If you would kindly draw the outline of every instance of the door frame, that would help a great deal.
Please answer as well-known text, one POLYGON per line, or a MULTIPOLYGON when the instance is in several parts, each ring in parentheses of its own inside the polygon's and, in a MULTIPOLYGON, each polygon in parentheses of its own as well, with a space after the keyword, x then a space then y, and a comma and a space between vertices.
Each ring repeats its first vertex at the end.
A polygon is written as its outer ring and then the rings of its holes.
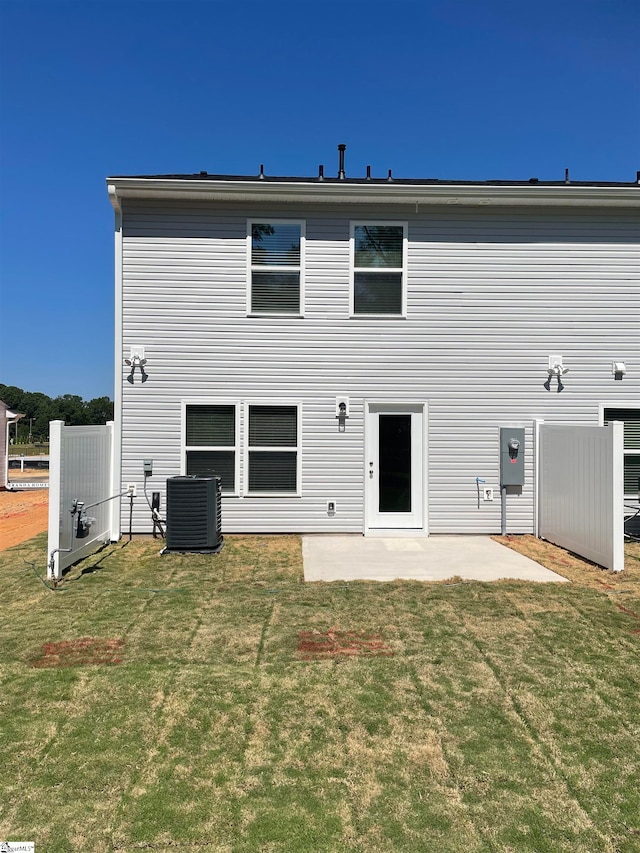
POLYGON ((365 401, 364 412, 364 447, 363 470, 363 491, 364 501, 363 532, 365 536, 404 537, 428 537, 428 478, 428 446, 427 439, 428 411, 427 402, 403 399, 394 401, 384 400, 375 400, 365 401), (368 483, 369 458, 372 444, 371 427, 371 416, 378 414, 422 414, 422 434, 421 438, 422 456, 422 463, 417 473, 412 464, 412 475, 416 472, 421 478, 421 487, 422 509, 420 526, 415 528, 387 528, 371 527, 369 523, 372 496, 368 483))

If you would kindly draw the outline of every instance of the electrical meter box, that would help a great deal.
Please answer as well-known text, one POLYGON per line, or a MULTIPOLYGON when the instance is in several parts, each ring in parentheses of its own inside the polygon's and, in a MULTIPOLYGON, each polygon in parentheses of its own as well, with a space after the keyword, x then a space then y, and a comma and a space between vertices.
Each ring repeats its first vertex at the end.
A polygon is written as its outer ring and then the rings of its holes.
POLYGON ((524 486, 524 442, 525 432, 524 428, 500 427, 500 482, 502 486, 524 486))

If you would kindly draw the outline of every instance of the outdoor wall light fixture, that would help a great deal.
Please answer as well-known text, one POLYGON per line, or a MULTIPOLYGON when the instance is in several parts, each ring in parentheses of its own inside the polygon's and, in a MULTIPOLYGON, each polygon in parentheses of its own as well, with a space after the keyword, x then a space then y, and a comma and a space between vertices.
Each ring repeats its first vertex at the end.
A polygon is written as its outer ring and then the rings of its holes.
POLYGON ((143 383, 147 381, 148 375, 144 368, 146 361, 145 355, 143 347, 133 347, 132 345, 129 358, 125 358, 124 361, 126 365, 131 367, 127 380, 130 384, 134 384, 134 375, 136 367, 140 368, 141 380, 143 383))
POLYGON ((626 366, 624 362, 618 362, 614 361, 612 364, 612 372, 614 376, 615 380, 621 380, 626 373, 626 366))
POLYGON ((338 420, 338 432, 345 432, 346 426, 346 420, 349 416, 349 402, 348 398, 336 398, 336 417, 338 420))
POLYGON ((561 381, 561 377, 568 373, 569 369, 564 367, 562 357, 561 355, 551 355, 549 358, 549 365, 547 369, 548 377, 544 384, 545 390, 550 391, 552 377, 557 377, 557 392, 560 393, 565 387, 561 381))

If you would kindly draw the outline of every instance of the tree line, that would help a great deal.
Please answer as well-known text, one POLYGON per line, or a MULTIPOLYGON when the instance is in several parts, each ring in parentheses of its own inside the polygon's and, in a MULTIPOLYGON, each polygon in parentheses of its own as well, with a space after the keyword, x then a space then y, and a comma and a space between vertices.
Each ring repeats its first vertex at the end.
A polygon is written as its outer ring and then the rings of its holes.
MULTIPOLYGON (((52 398, 41 392, 28 392, 15 386, 0 384, 0 398, 12 411, 22 413, 26 416, 17 423, 17 443, 38 442, 47 442, 49 438, 49 420, 62 420, 67 425, 82 425, 103 424, 113 419, 113 402, 107 397, 99 397, 85 402, 81 396, 67 394, 52 398)), ((10 427, 10 438, 15 439, 15 427, 12 423, 10 427)))

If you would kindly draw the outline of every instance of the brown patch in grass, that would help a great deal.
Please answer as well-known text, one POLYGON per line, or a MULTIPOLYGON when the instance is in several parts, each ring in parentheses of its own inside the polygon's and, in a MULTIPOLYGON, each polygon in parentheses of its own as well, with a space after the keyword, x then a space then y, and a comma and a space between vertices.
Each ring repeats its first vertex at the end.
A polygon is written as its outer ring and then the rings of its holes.
POLYGON ((623 612, 632 616, 636 618, 636 619, 640 619, 640 615, 637 614, 637 613, 630 609, 620 604, 616 603, 616 607, 623 612))
POLYGON ((409 742, 407 749, 407 758, 411 765, 418 767, 426 766, 434 777, 440 780, 446 780, 449 775, 449 770, 439 735, 434 730, 425 730, 421 735, 420 742, 409 742))
POLYGON ((124 641, 120 639, 104 639, 87 637, 75 640, 43 643, 40 656, 31 660, 31 666, 35 668, 59 668, 103 664, 118 664, 124 662, 121 654, 124 648, 124 641))
POLYGON ((372 657, 383 656, 390 657, 394 654, 391 648, 384 641, 381 635, 350 631, 343 631, 332 628, 325 632, 311 631, 299 631, 297 653, 303 659, 319 659, 349 657, 372 657))

